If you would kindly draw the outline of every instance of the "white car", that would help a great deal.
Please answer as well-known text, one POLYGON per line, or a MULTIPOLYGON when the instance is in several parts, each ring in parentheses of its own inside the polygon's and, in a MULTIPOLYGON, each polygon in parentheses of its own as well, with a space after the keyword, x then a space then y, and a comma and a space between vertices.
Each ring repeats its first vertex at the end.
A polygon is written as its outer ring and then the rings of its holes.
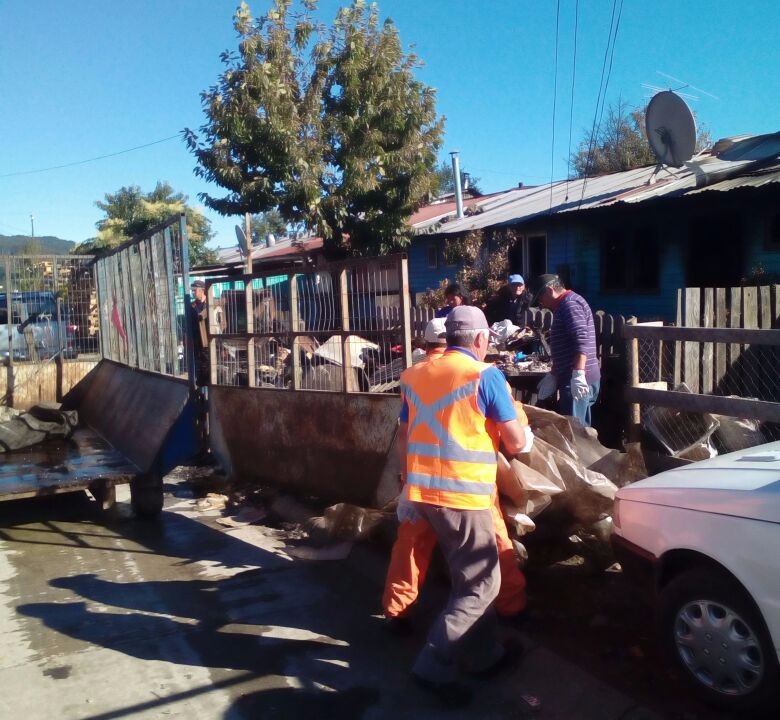
POLYGON ((618 491, 614 509, 612 542, 625 573, 649 580, 657 597, 661 639, 686 679, 708 701, 735 709, 780 709, 780 442, 774 442, 670 470, 627 486, 618 491))

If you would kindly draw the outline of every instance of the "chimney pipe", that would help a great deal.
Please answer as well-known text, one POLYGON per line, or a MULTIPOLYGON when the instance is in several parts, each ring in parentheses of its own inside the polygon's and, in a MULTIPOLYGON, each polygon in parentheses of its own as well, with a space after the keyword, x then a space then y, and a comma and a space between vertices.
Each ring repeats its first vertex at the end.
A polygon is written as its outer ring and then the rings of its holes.
POLYGON ((461 219, 464 217, 463 208, 463 203, 459 162, 459 151, 452 151, 450 154, 452 158, 453 177, 454 181, 456 201, 457 218, 461 219))

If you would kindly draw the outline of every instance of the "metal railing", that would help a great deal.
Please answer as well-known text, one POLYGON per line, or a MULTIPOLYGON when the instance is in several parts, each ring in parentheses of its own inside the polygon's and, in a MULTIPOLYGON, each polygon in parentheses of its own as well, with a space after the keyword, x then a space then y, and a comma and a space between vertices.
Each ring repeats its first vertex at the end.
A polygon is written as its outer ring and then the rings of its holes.
POLYGON ((158 226, 118 247, 94 262, 98 293, 101 348, 103 357, 132 367, 173 376, 187 376, 190 368, 187 325, 190 321, 187 234, 184 215, 173 217, 158 226))
POLYGON ((390 256, 353 261, 289 273, 261 272, 235 280, 207 280, 211 384, 216 385, 243 386, 285 390, 316 390, 340 392, 397 392, 400 372, 411 364, 410 313, 406 256, 390 256))

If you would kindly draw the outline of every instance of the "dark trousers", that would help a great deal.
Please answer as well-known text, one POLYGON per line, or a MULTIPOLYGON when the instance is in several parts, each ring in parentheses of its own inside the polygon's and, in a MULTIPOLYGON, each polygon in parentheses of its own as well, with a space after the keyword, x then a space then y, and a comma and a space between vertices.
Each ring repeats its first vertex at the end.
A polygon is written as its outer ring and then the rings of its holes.
POLYGON ((475 630, 468 639, 470 665, 475 671, 491 665, 501 657, 503 650, 498 641, 492 604, 498 593, 500 585, 500 574, 493 518, 490 510, 460 510, 415 502, 415 507, 434 530, 448 566, 451 582, 451 589, 447 605, 434 623, 413 668, 415 674, 427 680, 439 683, 452 682, 456 675, 456 657, 466 635, 475 630))

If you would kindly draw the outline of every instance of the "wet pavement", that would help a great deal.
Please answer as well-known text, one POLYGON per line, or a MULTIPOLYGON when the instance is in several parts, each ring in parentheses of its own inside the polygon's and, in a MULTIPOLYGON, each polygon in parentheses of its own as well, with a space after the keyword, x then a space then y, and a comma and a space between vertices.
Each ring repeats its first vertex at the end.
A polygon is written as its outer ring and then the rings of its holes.
POLYGON ((657 665, 645 610, 636 609, 619 576, 606 577, 563 565, 530 574, 535 608, 530 626, 520 634, 526 648, 524 663, 500 679, 470 683, 476 693, 473 707, 457 712, 443 710, 409 681, 408 672, 431 618, 447 592, 443 578, 433 575, 414 621, 419 632, 405 638, 390 637, 381 627, 378 608, 387 555, 382 549, 357 543, 347 560, 296 560, 285 552, 300 534, 279 522, 227 529, 216 522, 221 510, 199 510, 195 499, 169 496, 159 523, 138 522, 129 517, 129 500, 122 495, 115 516, 102 515, 84 493, 65 496, 0 503, 0 717, 38 719, 180 718, 316 718, 363 719, 438 718, 630 720, 669 718, 697 720, 726 718, 692 702, 657 665), (542 707, 533 714, 520 698, 526 693, 539 698, 542 707))

